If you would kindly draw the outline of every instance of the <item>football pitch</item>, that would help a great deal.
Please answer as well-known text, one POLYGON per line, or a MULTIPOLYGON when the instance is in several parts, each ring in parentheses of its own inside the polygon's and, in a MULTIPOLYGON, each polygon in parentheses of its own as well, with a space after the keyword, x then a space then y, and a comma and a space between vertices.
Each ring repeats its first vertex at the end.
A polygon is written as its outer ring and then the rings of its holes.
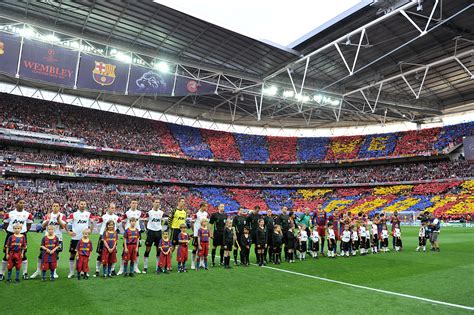
MULTIPOLYGON (((411 314, 474 314, 474 228, 443 228, 440 237, 440 253, 416 252, 418 227, 402 227, 404 250, 398 253, 392 252, 373 255, 331 259, 325 257, 315 261, 311 258, 291 264, 286 263, 276 266, 269 264, 265 267, 252 266, 248 268, 237 266, 228 271, 221 267, 211 267, 209 271, 190 271, 179 275, 173 258, 173 272, 169 274, 148 273, 132 278, 116 277, 111 279, 91 278, 87 280, 67 279, 68 267, 68 252, 61 253, 59 265, 60 278, 53 282, 43 282, 39 279, 23 281, 19 284, 0 283, 1 314, 123 314, 127 313, 164 314, 240 314, 244 313, 263 314, 279 313, 296 314, 323 312, 332 313, 371 314, 375 313, 398 314, 405 312, 411 314)), ((28 238, 29 275, 35 270, 41 233, 29 233, 28 238)), ((95 252, 90 261, 91 274, 95 273, 95 252)), ((150 267, 154 265, 154 249, 150 258, 150 267)), ((69 248, 69 238, 65 237, 65 250, 69 248)), ((1 231, 0 240, 3 244, 5 233, 1 231)), ((97 235, 92 236, 94 247, 97 242, 97 235)), ((140 256, 140 270, 144 261, 140 256)))

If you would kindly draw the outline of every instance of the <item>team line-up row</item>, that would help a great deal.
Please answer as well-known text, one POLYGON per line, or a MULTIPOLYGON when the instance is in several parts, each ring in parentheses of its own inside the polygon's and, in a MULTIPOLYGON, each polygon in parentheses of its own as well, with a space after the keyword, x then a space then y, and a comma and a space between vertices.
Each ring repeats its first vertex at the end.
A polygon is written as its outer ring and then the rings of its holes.
MULTIPOLYGON (((241 208, 235 217, 228 219, 223 204, 218 206, 218 211, 209 216, 206 203, 202 203, 199 210, 192 216, 192 246, 191 269, 208 269, 208 257, 212 239, 211 261, 214 267, 217 248, 220 247, 220 265, 230 269, 231 252, 234 257, 234 263, 238 264, 237 256, 240 250, 240 265, 250 266, 250 251, 253 244, 259 267, 269 262, 280 264, 283 249, 286 261, 292 263, 297 258, 304 261, 307 252, 314 258, 318 258, 318 253, 324 255, 325 240, 327 235, 327 257, 335 258, 337 254, 337 241, 340 241, 340 256, 365 255, 369 253, 387 252, 389 235, 393 235, 393 246, 396 251, 402 250, 400 222, 396 213, 391 217, 392 231, 388 231, 384 214, 376 214, 372 219, 362 214, 352 216, 348 214, 330 217, 319 207, 312 217, 308 208, 302 216, 294 218, 285 206, 278 216, 273 216, 270 210, 262 217, 258 206, 245 217, 241 208)), ((133 276, 139 272, 138 263, 141 234, 146 232, 143 274, 147 273, 149 256, 153 245, 157 250, 156 273, 168 273, 171 269, 171 256, 176 251, 179 272, 187 272, 188 248, 191 237, 187 232, 187 212, 184 198, 179 198, 177 206, 166 219, 160 207, 160 199, 155 198, 152 209, 144 213, 138 209, 138 200, 133 200, 123 216, 117 216, 113 202, 102 217, 94 218, 87 210, 86 201, 80 201, 77 210, 67 217, 60 212, 60 203, 54 202, 51 210, 41 223, 46 235, 42 238, 37 270, 29 278, 36 278, 40 273, 45 282, 48 270, 52 281, 59 276, 56 271, 58 256, 62 249, 62 237, 64 229, 71 237, 68 278, 89 279, 89 259, 93 251, 93 246, 89 236, 94 225, 97 224, 100 237, 97 247, 96 276, 100 276, 100 270, 102 265, 102 277, 109 278, 116 275, 133 276), (119 272, 115 272, 120 234, 123 234, 123 247, 119 272)), ((16 209, 6 214, 4 218, 4 227, 7 233, 4 249, 5 254, 0 270, 0 281, 4 280, 4 269, 8 270, 7 282, 12 282, 12 270, 16 269, 15 282, 19 282, 21 268, 23 268, 23 279, 28 279, 27 242, 27 234, 33 222, 33 216, 24 209, 25 202, 21 197, 15 201, 16 209)), ((426 238, 430 237, 434 250, 437 245, 432 236, 439 234, 439 221, 422 224, 419 233, 419 248, 426 250, 426 238)))

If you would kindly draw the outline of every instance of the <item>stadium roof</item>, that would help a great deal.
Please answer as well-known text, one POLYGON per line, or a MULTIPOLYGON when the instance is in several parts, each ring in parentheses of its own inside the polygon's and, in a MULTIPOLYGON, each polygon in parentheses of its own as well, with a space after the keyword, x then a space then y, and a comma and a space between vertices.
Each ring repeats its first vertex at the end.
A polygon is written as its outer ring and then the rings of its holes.
MULTIPOLYGON (((185 117, 244 125, 280 127, 321 127, 385 123, 397 121, 421 122, 439 115, 474 108, 474 51, 473 20, 474 6, 469 0, 444 1, 440 0, 410 1, 404 0, 364 1, 295 42, 293 48, 277 47, 233 32, 151 1, 27 1, 5 0, 0 3, 0 20, 4 25, 16 21, 91 41, 179 63, 185 69, 198 77, 215 73, 218 82, 227 82, 227 87, 219 88, 216 95, 153 98, 98 94, 91 92, 72 90, 60 91, 185 117)), ((14 82, 45 89, 54 89, 42 84, 20 80, 14 82)))

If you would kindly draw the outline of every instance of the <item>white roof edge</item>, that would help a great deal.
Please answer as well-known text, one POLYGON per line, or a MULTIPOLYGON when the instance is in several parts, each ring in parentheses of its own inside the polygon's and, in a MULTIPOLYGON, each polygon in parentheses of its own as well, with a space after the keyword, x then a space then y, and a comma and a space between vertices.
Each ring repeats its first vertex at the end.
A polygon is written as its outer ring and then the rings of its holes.
POLYGON ((366 7, 376 2, 378 0, 364 0, 345 11, 323 24, 302 36, 294 41, 288 45, 288 48, 292 49, 307 40, 328 28, 337 23, 345 18, 366 7))

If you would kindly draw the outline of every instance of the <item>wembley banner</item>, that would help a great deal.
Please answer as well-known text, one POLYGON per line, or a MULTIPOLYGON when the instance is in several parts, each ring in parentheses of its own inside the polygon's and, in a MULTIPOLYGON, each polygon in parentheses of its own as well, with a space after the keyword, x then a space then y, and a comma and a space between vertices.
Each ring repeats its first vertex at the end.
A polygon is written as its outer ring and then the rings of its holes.
POLYGON ((474 161, 474 136, 468 136, 463 138, 464 155, 466 159, 466 160, 473 161, 474 161))
POLYGON ((129 65, 112 59, 93 55, 81 54, 77 83, 77 87, 87 89, 107 91, 121 93, 125 93, 128 79, 129 65))
POLYGON ((78 53, 75 51, 65 48, 49 44, 28 40, 24 40, 19 71, 20 77, 27 78, 34 80, 44 81, 67 87, 74 87, 76 68, 78 53))
POLYGON ((21 43, 21 38, 16 36, 0 32, 0 72, 11 75, 16 75, 17 71, 19 54, 21 43))

